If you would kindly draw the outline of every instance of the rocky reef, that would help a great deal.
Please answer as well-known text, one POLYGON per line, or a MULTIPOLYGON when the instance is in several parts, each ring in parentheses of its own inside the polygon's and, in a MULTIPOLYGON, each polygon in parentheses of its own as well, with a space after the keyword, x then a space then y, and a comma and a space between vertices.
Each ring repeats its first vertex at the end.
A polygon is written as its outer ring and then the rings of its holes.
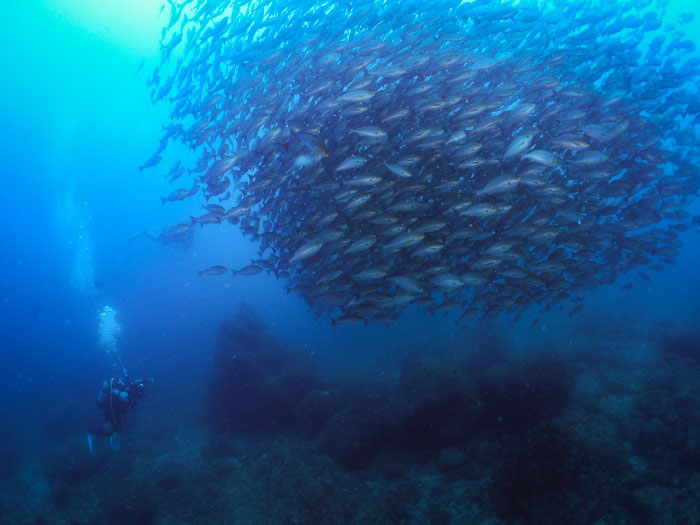
MULTIPOLYGON (((672 488, 700 487, 700 402, 688 396, 688 388, 700 389, 697 378, 681 373, 685 380, 678 383, 678 367, 690 364, 697 372, 698 358, 697 336, 677 333, 662 325, 646 342, 655 346, 654 363, 631 368, 623 354, 641 342, 636 338, 623 343, 618 357, 605 347, 580 349, 570 357, 556 351, 556 344, 543 345, 546 349, 515 359, 497 338, 479 343, 498 349, 495 359, 478 352, 456 362, 431 352, 402 362, 395 380, 378 382, 370 378, 358 378, 345 384, 330 383, 288 355, 278 354, 282 362, 295 362, 287 371, 296 377, 292 384, 307 378, 305 394, 290 398, 288 436, 298 436, 313 453, 329 456, 341 471, 367 476, 367 472, 379 472, 393 483, 411 467, 436 473, 447 492, 479 478, 485 485, 480 492, 481 510, 494 519, 508 522, 555 523, 587 523, 606 518, 622 523, 652 521, 665 515, 661 502, 670 500, 672 488)), ((230 323, 221 329, 229 338, 219 341, 237 348, 252 344, 248 334, 239 344, 230 335, 237 332, 230 323)), ((676 493, 677 516, 700 509, 676 493)), ((253 394, 271 383, 263 380, 249 391, 253 394)), ((240 393, 235 403, 245 403, 246 394, 240 393)), ((253 346, 266 347, 263 335, 253 346)), ((455 519, 460 513, 456 510, 444 519, 455 519)))
POLYGON ((271 431, 288 431, 294 428, 299 418, 295 413, 295 407, 314 386, 314 372, 308 360, 298 352, 285 348, 283 344, 268 333, 264 325, 248 307, 240 306, 232 319, 221 326, 214 358, 214 365, 206 406, 212 424, 219 429, 233 429, 246 432, 271 431))
POLYGON ((566 407, 571 391, 570 373, 564 360, 554 353, 538 355, 527 361, 491 368, 479 375, 469 370, 470 363, 463 361, 449 368, 439 358, 415 357, 402 364, 397 380, 380 382, 372 378, 354 378, 350 381, 325 381, 303 355, 285 347, 273 338, 249 309, 241 307, 233 319, 222 325, 217 346, 207 404, 213 428, 243 433, 259 431, 294 434, 315 442, 319 451, 328 454, 346 468, 358 468, 368 464, 380 450, 438 451, 448 446, 462 443, 484 430, 521 432, 545 419, 555 416, 566 407))
POLYGON ((249 309, 242 308, 221 327, 206 395, 182 412, 155 413, 148 417, 158 425, 130 424, 123 436, 123 449, 117 454, 102 446, 92 458, 86 453, 83 434, 69 435, 7 465, 0 480, 0 520, 4 523, 81 523, 104 522, 161 523, 208 523, 226 521, 240 523, 574 523, 697 523, 700 513, 700 368, 692 350, 693 338, 661 324, 648 334, 617 338, 613 349, 606 338, 588 340, 586 347, 558 351, 552 341, 525 353, 506 348, 506 342, 476 337, 460 359, 451 351, 416 352, 396 360, 396 370, 381 377, 331 375, 308 351, 283 344, 249 309), (629 355, 645 345, 648 358, 630 361, 629 355), (497 360, 482 354, 500 348, 497 360))

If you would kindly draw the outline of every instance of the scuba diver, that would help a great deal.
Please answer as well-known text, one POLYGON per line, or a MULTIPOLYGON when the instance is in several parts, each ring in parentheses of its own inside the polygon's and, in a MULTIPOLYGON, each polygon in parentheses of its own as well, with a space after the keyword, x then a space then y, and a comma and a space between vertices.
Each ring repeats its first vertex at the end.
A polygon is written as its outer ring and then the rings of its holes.
POLYGON ((101 435, 109 437, 111 449, 116 452, 120 447, 118 435, 123 429, 126 413, 135 409, 139 400, 143 396, 145 383, 154 384, 153 377, 146 380, 141 379, 131 382, 125 370, 120 378, 111 378, 103 382, 96 399, 97 406, 103 412, 104 420, 101 424, 90 425, 88 429, 88 446, 91 455, 94 451, 94 435, 101 435))

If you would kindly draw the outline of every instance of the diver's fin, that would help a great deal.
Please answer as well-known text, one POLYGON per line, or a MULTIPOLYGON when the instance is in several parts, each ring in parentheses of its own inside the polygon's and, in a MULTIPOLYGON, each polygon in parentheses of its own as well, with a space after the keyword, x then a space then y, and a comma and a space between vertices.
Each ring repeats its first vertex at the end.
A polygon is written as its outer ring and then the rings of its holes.
POLYGON ((119 438, 117 434, 112 434, 109 439, 112 452, 116 452, 120 450, 121 446, 119 438))
POLYGON ((88 431, 87 436, 87 437, 89 452, 91 455, 94 454, 94 439, 93 435, 89 432, 88 431))

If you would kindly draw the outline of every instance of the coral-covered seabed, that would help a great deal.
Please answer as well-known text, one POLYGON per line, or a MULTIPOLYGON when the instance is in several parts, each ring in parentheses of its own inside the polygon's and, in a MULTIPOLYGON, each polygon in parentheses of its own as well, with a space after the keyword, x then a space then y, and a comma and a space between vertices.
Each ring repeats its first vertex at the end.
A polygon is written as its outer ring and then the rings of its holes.
MULTIPOLYGON (((577 324, 578 338, 564 350, 552 342, 516 356, 495 339, 474 338, 472 353, 432 352, 407 356, 395 374, 381 378, 328 379, 297 352, 282 349, 250 313, 243 310, 221 329, 208 394, 197 400, 198 412, 183 420, 182 411, 142 412, 129 421, 120 452, 111 452, 105 442, 91 458, 82 432, 74 432, 46 447, 18 456, 7 453, 0 469, 0 522, 5 523, 399 523, 700 523, 700 335, 661 323, 633 336, 604 337, 611 331, 599 318, 582 318, 577 324)), ((18 447, 15 434, 0 433, 5 451, 18 447)))

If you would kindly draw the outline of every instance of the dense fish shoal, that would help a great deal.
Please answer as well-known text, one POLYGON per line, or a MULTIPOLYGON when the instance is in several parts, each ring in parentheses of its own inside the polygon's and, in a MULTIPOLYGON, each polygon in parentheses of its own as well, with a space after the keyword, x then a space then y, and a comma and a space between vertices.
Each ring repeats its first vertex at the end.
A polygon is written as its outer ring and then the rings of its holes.
MULTIPOLYGON (((685 14, 674 24, 665 21, 666 2, 554 1, 546 9, 533 2, 449 1, 388 3, 367 1, 320 2, 272 0, 248 3, 214 0, 170 1, 171 20, 163 32, 161 59, 149 79, 154 101, 171 100, 170 121, 157 150, 142 168, 158 165, 169 141, 179 141, 198 153, 198 161, 188 168, 176 162, 166 176, 168 180, 191 179, 162 201, 202 198, 203 214, 173 227, 166 235, 184 235, 198 224, 232 223, 259 246, 259 258, 233 275, 254 275, 264 270, 282 279, 318 313, 332 316, 334 324, 392 323, 409 304, 423 305, 432 312, 459 312, 458 322, 471 316, 494 317, 506 312, 516 319, 532 306, 545 311, 558 304, 572 315, 582 310, 584 291, 617 281, 623 274, 649 281, 649 275, 673 263, 682 245, 679 235, 696 220, 685 209, 700 191, 698 139, 693 125, 700 109, 696 83, 700 74, 700 59, 681 29, 693 16, 685 14)), ((225 261, 215 261, 202 275, 222 275, 225 261)))

